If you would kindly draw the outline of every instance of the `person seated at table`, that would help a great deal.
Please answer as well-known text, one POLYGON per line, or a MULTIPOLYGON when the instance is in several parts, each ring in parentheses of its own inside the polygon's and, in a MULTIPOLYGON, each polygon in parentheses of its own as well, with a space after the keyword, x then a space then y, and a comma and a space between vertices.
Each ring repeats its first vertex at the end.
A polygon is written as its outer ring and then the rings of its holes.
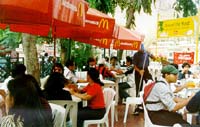
POLYGON ((114 57, 111 57, 110 62, 110 68, 109 66, 110 71, 113 71, 119 74, 122 74, 124 72, 120 69, 120 65, 116 56, 112 56, 114 57))
POLYGON ((38 89, 34 86, 38 85, 36 79, 29 75, 25 75, 16 78, 9 81, 8 86, 8 95, 4 98, 6 107, 7 115, 1 118, 0 122, 0 126, 3 127, 49 127, 53 127, 53 121, 51 113, 51 111, 45 108, 40 96, 39 97, 38 89))
POLYGON ((78 127, 82 127, 83 125, 84 120, 97 119, 101 119, 104 115, 106 111, 105 107, 104 98, 102 87, 101 87, 103 83, 100 81, 99 77, 99 73, 96 69, 92 68, 88 71, 87 76, 87 81, 89 82, 88 85, 81 90, 79 91, 81 92, 76 92, 72 89, 69 89, 69 90, 71 94, 84 100, 87 100, 88 103, 87 107, 81 108, 78 109, 78 114, 77 123, 78 127))
POLYGON ((73 84, 80 83, 86 83, 87 81, 86 80, 78 79, 78 77, 76 77, 74 73, 75 67, 75 62, 72 60, 68 60, 65 65, 64 70, 64 74, 65 78, 69 80, 71 84, 72 83, 75 83, 73 84))
POLYGON ((96 68, 96 61, 94 57, 89 57, 87 63, 86 67, 83 69, 83 71, 87 71, 91 68, 96 68))
MULTIPOLYGON (((176 83, 173 83, 170 85, 173 92, 173 93, 177 93, 188 87, 186 83, 182 84, 181 83, 179 79, 176 83)), ((169 64, 172 65, 178 70, 178 65, 174 63, 169 64)))
POLYGON ((16 65, 15 63, 11 71, 11 76, 10 76, 6 79, 5 80, 3 83, 3 86, 2 84, 1 89, 5 90, 6 93, 7 91, 7 85, 10 80, 19 76, 25 75, 26 68, 24 64, 18 63, 16 65))
POLYGON ((108 80, 115 81, 115 75, 110 71, 108 67, 105 66, 105 61, 102 59, 98 61, 98 67, 96 68, 102 76, 104 78, 102 79, 108 80))
POLYGON ((189 78, 192 74, 193 75, 191 71, 189 70, 191 66, 190 65, 190 64, 186 62, 182 64, 182 70, 179 71, 178 76, 178 80, 189 78))
POLYGON ((109 67, 109 57, 106 56, 104 59, 105 59, 105 63, 104 63, 106 67, 109 67))
POLYGON ((126 75, 127 79, 127 80, 128 81, 119 83, 119 95, 121 99, 126 99, 127 97, 131 97, 130 96, 126 91, 127 89, 133 87, 135 81, 134 80, 134 76, 133 72, 134 68, 133 66, 131 57, 127 56, 126 59, 126 63, 127 69, 124 74, 126 75))
POLYGON ((167 126, 172 126, 176 123, 178 123, 184 125, 184 124, 189 125, 185 120, 183 120, 182 116, 175 111, 177 111, 187 105, 187 104, 190 100, 193 97, 191 96, 186 99, 178 98, 180 97, 175 97, 172 91, 171 90, 169 85, 176 82, 178 77, 178 71, 174 66, 170 65, 167 65, 163 67, 161 71, 162 75, 162 78, 155 84, 145 102, 144 102, 148 111, 148 114, 153 124, 167 126))
POLYGON ((71 95, 68 91, 63 90, 63 89, 65 86, 65 84, 69 84, 68 83, 67 79, 65 79, 64 75, 60 73, 56 72, 53 72, 49 77, 45 85, 44 86, 44 91, 43 91, 45 96, 47 100, 72 100, 71 95))
POLYGON ((41 89, 44 89, 44 85, 45 85, 49 77, 52 73, 56 72, 60 73, 64 75, 64 68, 62 64, 60 63, 54 63, 52 67, 50 75, 48 75, 40 80, 41 82, 41 89))
POLYGON ((198 113, 197 117, 196 118, 196 124, 200 126, 200 109, 199 111, 200 107, 200 100, 199 102, 200 98, 200 91, 198 91, 195 95, 189 102, 186 106, 187 111, 190 113, 198 113))

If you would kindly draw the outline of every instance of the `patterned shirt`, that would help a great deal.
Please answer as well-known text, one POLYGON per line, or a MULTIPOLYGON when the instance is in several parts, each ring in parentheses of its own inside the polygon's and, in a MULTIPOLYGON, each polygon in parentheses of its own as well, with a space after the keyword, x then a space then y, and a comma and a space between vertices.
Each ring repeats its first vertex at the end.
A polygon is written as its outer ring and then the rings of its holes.
POLYGON ((16 115, 8 115, 6 116, 1 118, 0 121, 0 127, 23 127, 23 121, 19 116, 15 122, 14 120, 14 116, 16 115))

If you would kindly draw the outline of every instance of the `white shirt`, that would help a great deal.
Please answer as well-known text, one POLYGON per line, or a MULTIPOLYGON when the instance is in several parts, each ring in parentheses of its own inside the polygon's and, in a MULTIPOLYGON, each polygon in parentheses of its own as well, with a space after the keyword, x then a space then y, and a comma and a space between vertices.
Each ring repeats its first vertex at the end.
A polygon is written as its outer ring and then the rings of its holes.
POLYGON ((71 71, 66 67, 64 67, 64 74, 65 78, 73 82, 73 83, 77 83, 78 79, 74 74, 72 71, 71 71))

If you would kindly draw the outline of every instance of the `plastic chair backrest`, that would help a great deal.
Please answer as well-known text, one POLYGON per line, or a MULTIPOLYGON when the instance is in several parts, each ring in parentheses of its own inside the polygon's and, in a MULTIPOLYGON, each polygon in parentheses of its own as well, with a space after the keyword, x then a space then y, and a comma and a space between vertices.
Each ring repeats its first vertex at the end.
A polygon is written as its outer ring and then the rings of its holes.
POLYGON ((106 109, 110 104, 111 106, 113 99, 114 101, 114 97, 116 93, 113 88, 105 88, 103 89, 104 99, 106 109))
MULTIPOLYGON (((72 121, 72 126, 77 126, 77 117, 78 107, 78 103, 74 101, 68 100, 49 100, 47 101, 51 104, 55 104, 62 107, 63 109, 64 107, 64 109, 62 113, 64 113, 64 120, 63 124, 65 124, 62 126, 66 127, 66 119, 69 112, 70 114, 70 121, 72 121)), ((56 127, 61 127, 59 126, 53 126, 56 127)))
POLYGON ((56 104, 50 103, 50 104, 52 111, 53 119, 54 127, 62 127, 64 123, 65 119, 65 108, 61 106, 56 104))

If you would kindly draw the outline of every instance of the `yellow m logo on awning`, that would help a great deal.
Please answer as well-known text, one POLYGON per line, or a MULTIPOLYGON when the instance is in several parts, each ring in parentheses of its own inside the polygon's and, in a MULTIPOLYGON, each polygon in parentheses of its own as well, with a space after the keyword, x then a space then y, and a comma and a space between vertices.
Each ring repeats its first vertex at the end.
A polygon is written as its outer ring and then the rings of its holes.
POLYGON ((103 28, 104 30, 104 28, 109 29, 109 23, 107 19, 101 19, 98 25, 99 28, 103 28))
POLYGON ((77 16, 82 17, 83 16, 84 6, 82 2, 79 2, 77 9, 77 16))

